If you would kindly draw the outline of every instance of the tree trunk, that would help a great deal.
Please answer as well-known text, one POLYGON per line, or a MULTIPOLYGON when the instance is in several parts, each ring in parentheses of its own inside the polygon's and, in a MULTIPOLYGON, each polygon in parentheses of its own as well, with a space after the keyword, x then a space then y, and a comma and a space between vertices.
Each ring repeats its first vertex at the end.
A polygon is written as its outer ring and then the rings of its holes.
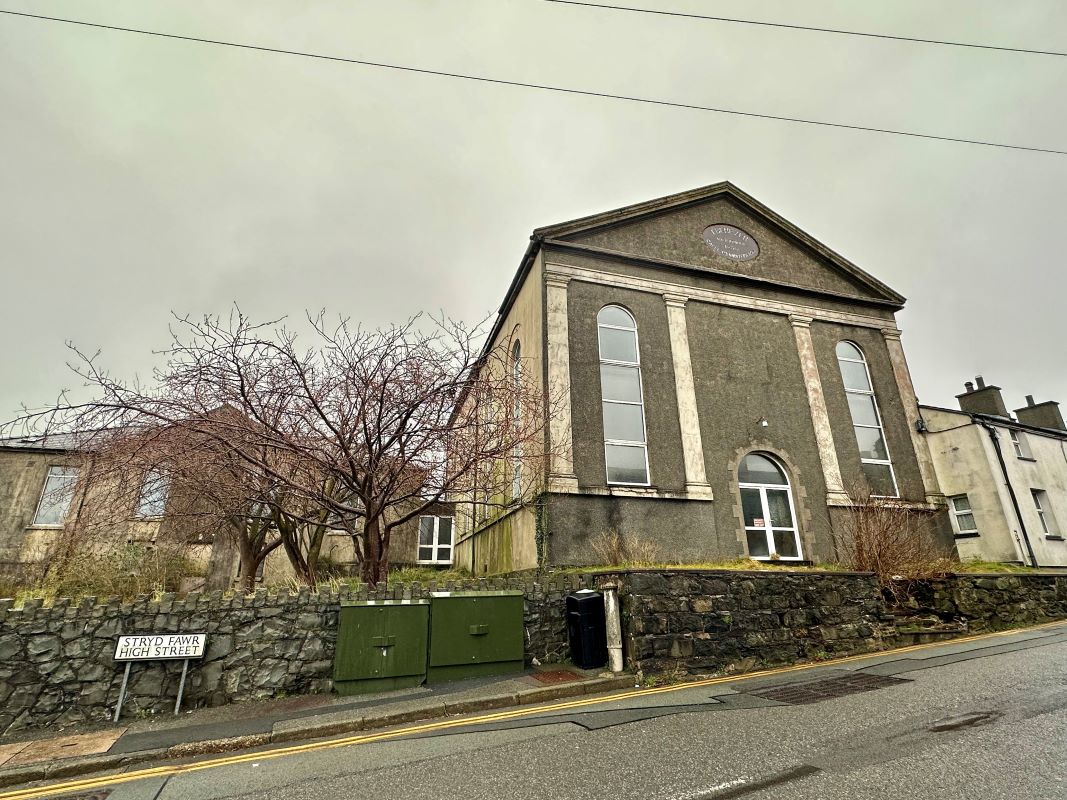
POLYGON ((364 582, 371 586, 376 585, 386 577, 382 574, 382 556, 381 521, 378 515, 367 519, 364 531, 365 546, 362 567, 362 577, 364 582))
POLYGON ((239 543, 240 567, 240 588, 247 594, 254 592, 256 574, 260 560, 256 555, 251 544, 247 538, 243 537, 239 543))

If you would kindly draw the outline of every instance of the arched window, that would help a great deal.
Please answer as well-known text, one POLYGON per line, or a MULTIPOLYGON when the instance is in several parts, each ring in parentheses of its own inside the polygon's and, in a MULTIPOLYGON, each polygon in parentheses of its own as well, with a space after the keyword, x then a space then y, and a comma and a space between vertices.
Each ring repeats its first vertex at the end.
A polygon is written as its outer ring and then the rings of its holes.
POLYGON ((606 475, 608 484, 648 485, 649 479, 642 384, 636 323, 628 311, 618 306, 606 306, 597 314, 605 448, 606 475))
POLYGON ((769 559, 774 555, 783 560, 801 560, 802 553, 793 500, 789 482, 785 472, 775 460, 763 453, 750 453, 742 461, 737 473, 749 556, 755 559, 769 559))
MULTIPOLYGON (((517 339, 513 345, 511 354, 512 358, 513 408, 513 422, 517 431, 521 429, 522 421, 522 386, 523 376, 521 358, 521 344, 517 339)), ((511 495, 513 500, 520 500, 522 493, 522 462, 523 452, 521 443, 516 443, 513 449, 511 495)))
POLYGON ((884 430, 867 363, 861 349, 851 341, 840 341, 835 349, 849 406, 861 460, 862 469, 874 496, 897 497, 898 491, 894 471, 884 434, 884 430))

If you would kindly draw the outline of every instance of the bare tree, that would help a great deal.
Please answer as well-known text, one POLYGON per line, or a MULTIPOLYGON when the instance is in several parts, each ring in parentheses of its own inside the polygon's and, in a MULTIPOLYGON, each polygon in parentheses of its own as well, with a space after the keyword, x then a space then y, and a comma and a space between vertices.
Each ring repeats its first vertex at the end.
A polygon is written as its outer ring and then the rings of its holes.
POLYGON ((536 383, 513 365, 506 346, 478 349, 481 330, 445 319, 414 318, 403 324, 371 331, 342 320, 328 327, 323 316, 310 317, 312 345, 302 350, 295 334, 277 323, 255 324, 237 310, 229 318, 177 319, 165 367, 156 371, 151 385, 117 379, 98 366, 98 358, 79 353, 74 368, 97 396, 82 404, 65 403, 21 419, 45 430, 95 430, 113 442, 155 442, 154 455, 139 444, 141 456, 130 461, 171 475, 176 484, 189 485, 237 530, 243 576, 271 550, 281 545, 307 580, 314 580, 317 552, 326 526, 349 533, 364 580, 374 585, 387 577, 391 531, 448 497, 462 495, 487 506, 520 502, 535 490, 546 453, 544 430, 556 404, 536 383), (292 537, 299 530, 311 537, 303 544, 292 537))

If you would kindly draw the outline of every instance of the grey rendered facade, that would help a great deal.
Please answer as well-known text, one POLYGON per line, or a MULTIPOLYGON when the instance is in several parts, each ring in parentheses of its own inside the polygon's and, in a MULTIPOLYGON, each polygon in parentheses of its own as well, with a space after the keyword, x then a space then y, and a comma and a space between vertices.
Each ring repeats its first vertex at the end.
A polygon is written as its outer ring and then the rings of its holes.
POLYGON ((537 230, 500 311, 492 344, 516 342, 548 394, 563 397, 563 408, 550 422, 545 491, 536 508, 513 508, 486 522, 457 508, 457 564, 483 574, 545 565, 594 563, 590 540, 607 530, 654 541, 663 560, 696 562, 750 556, 751 524, 769 522, 746 513, 738 471, 747 455, 759 452, 774 462, 787 479, 801 560, 833 560, 832 528, 874 467, 862 463, 849 402, 869 402, 846 391, 836 348, 846 341, 862 351, 896 488, 896 503, 930 512, 932 534, 950 549, 953 540, 927 445, 920 431, 919 412, 894 316, 903 305, 902 297, 729 183, 724 183, 537 230), (638 364, 648 474, 629 485, 608 479, 605 413, 611 413, 602 380, 606 363, 598 317, 607 306, 624 310, 636 329, 638 364), (749 243, 753 251, 739 255, 705 238, 718 225, 749 243))

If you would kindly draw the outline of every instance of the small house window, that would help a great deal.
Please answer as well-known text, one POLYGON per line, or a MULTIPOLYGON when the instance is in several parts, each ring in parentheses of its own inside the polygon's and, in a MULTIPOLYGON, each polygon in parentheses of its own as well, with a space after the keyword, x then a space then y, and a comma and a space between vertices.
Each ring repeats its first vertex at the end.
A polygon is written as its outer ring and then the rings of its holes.
POLYGON ((956 530, 958 534, 977 534, 978 531, 970 502, 966 494, 950 497, 956 530))
POLYGON ((452 552, 453 518, 449 516, 421 516, 419 520, 419 535, 417 561, 421 564, 427 564, 448 565, 452 564, 452 552))
POLYGON ((885 437, 883 424, 866 360, 858 346, 849 341, 842 341, 835 347, 861 459, 861 467, 874 496, 898 497, 898 490, 894 470, 885 437))
POLYGON ((1031 489, 1031 491, 1035 506, 1041 525, 1044 534, 1051 536, 1059 535, 1056 524, 1053 518, 1048 496, 1045 490, 1039 489, 1031 489))
POLYGON ((1032 452, 1026 434, 1020 430, 1010 429, 1009 433, 1013 448, 1017 458, 1033 460, 1032 452))
POLYGON ((169 493, 169 478, 157 470, 148 470, 145 474, 141 487, 135 512, 135 516, 140 519, 151 519, 163 516, 169 493))
POLYGON ((77 468, 62 466, 50 466, 33 521, 33 526, 58 528, 63 526, 72 501, 78 474, 77 468))
POLYGON ((629 312, 618 306, 605 306, 598 314, 598 328, 606 473, 608 484, 637 485, 649 485, 649 475, 642 381, 636 324, 629 312))

